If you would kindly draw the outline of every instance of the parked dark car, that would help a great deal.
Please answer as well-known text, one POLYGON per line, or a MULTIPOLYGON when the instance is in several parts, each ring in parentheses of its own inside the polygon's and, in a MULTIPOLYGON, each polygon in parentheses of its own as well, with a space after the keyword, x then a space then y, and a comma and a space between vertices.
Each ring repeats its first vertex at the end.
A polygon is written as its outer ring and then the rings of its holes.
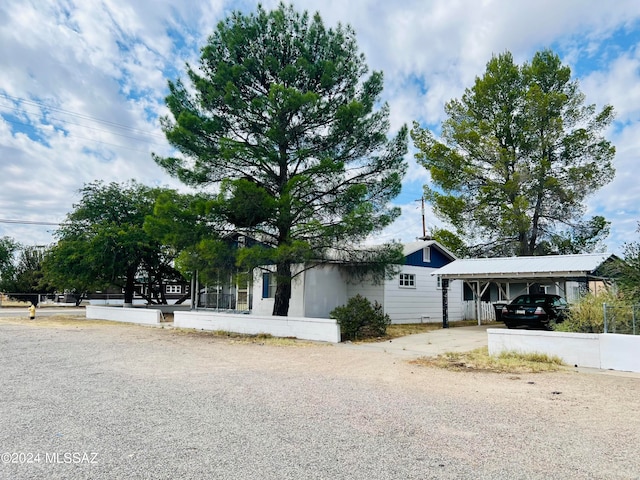
POLYGON ((560 323, 565 319, 568 309, 568 305, 565 299, 559 295, 545 294, 525 294, 517 297, 510 303, 502 308, 501 319, 508 328, 512 328, 523 325, 530 327, 550 329, 553 323, 560 323))

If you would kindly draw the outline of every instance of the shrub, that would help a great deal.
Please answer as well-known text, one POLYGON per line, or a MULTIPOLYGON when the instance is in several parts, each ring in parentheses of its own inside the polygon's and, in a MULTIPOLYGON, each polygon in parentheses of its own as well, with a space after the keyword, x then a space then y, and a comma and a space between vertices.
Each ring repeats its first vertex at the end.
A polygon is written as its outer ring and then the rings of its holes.
POLYGON ((591 333, 604 333, 604 309, 603 304, 605 303, 610 307, 608 320, 610 324, 617 319, 618 327, 622 329, 626 327, 627 319, 627 309, 630 313, 631 308, 616 295, 612 292, 609 291, 595 295, 590 293, 581 298, 579 302, 571 305, 567 319, 565 321, 554 326, 554 330, 566 332, 591 333))
POLYGON ((357 294, 355 297, 350 298, 346 305, 337 307, 330 313, 331 317, 336 319, 340 326, 343 340, 351 340, 382 336, 386 335, 386 328, 392 322, 388 314, 384 314, 382 306, 377 302, 372 303, 367 299, 357 294))

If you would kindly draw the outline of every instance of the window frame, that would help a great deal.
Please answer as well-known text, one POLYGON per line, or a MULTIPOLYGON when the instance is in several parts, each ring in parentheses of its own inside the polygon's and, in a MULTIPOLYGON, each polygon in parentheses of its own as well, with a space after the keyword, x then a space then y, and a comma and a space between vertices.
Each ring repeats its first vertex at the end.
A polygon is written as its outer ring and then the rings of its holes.
POLYGON ((262 298, 275 298, 275 295, 277 287, 276 274, 273 272, 263 272, 262 278, 263 282, 262 287, 262 298))
POLYGON ((411 273, 399 273, 399 279, 398 284, 399 288, 404 288, 413 289, 417 288, 416 275, 411 273))

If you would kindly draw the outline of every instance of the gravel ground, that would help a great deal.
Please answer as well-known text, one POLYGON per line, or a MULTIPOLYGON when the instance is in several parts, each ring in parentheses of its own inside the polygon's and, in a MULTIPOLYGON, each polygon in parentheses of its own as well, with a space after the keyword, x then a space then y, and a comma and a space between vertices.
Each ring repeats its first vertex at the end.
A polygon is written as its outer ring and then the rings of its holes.
POLYGON ((507 375, 472 372, 457 373, 418 366, 388 354, 308 343, 284 346, 241 343, 208 335, 126 325, 95 322, 61 324, 0 319, 0 479, 430 479, 640 479, 640 377, 567 372, 548 374, 507 375))

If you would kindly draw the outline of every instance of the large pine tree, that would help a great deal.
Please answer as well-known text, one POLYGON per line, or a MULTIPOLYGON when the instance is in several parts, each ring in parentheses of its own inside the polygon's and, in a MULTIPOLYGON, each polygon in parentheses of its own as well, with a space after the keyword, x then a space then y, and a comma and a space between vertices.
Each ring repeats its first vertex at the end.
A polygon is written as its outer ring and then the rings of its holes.
MULTIPOLYGON (((260 7, 255 14, 234 13, 219 24, 202 49, 199 68, 187 68, 189 87, 179 81, 169 83, 167 102, 171 115, 162 121, 168 141, 181 153, 173 157, 156 159, 157 163, 186 184, 203 189, 213 186, 220 191, 220 210, 232 227, 250 232, 271 248, 252 247, 240 257, 249 263, 268 262, 277 265, 277 282, 273 315, 287 315, 291 291, 292 265, 298 262, 327 260, 329 252, 354 252, 353 246, 391 223, 399 214, 399 209, 389 207, 389 201, 399 193, 406 167, 407 129, 403 127, 395 138, 388 140, 389 108, 379 100, 383 85, 382 73, 376 72, 369 75, 364 56, 358 52, 354 31, 349 27, 326 28, 318 14, 312 17, 281 4, 276 10, 266 11, 260 7)), ((389 255, 397 259, 398 247, 378 251, 388 255, 384 258, 369 256, 365 263, 379 266, 389 255)))

